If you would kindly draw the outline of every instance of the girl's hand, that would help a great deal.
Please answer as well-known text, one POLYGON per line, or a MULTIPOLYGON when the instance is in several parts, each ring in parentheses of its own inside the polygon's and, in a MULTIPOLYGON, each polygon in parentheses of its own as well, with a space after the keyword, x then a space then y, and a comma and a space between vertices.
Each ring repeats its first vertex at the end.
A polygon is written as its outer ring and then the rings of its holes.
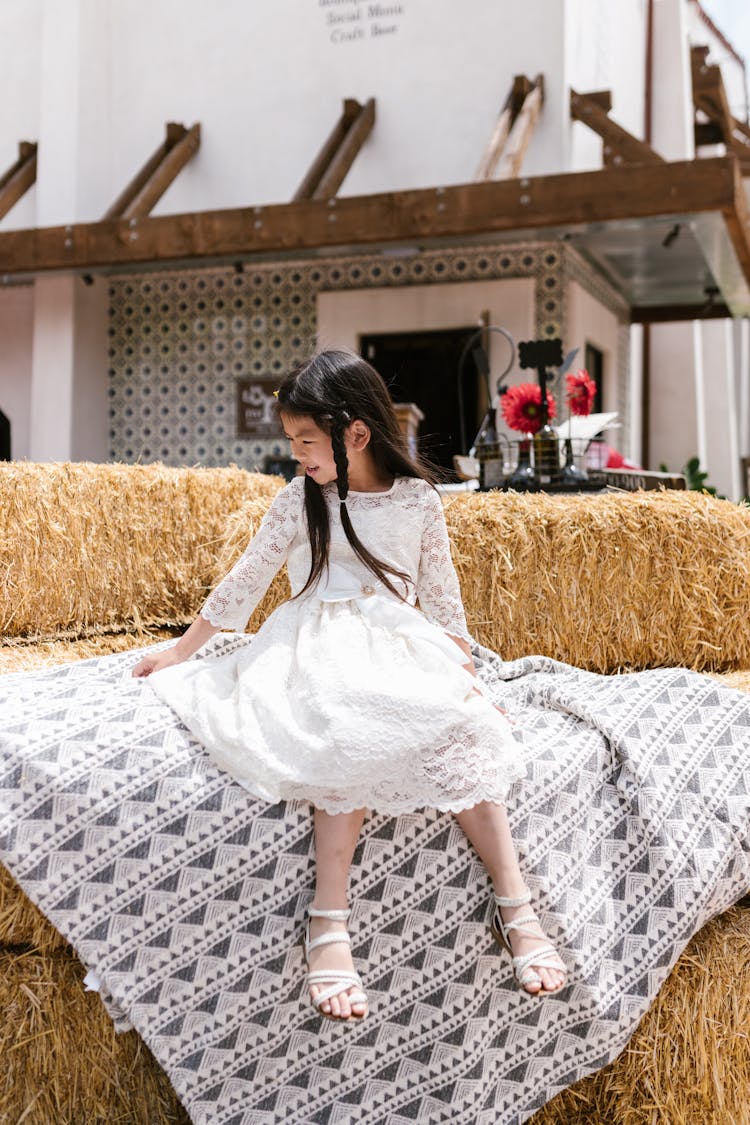
POLYGON ((515 720, 509 716, 506 710, 498 704, 492 704, 495 708, 506 720, 509 724, 515 726, 515 720))
POLYGON ((132 670, 132 677, 146 677, 157 671, 181 663, 184 658, 179 656, 176 650, 176 646, 173 647, 157 654, 144 656, 132 670))

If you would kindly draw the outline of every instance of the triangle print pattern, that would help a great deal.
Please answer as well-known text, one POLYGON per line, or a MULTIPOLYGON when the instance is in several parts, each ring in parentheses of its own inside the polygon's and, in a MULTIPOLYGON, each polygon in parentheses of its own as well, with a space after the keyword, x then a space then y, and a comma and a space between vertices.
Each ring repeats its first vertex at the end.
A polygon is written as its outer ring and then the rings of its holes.
MULTIPOLYGON (((300 942, 313 882, 311 814, 307 803, 264 805, 220 772, 145 683, 129 677, 138 652, 0 678, 0 856, 20 884, 79 952, 119 1028, 135 1026, 160 1061, 196 1125, 447 1123, 454 1125, 517 1125, 561 1089, 619 1054, 688 940, 707 920, 739 899, 750 886, 750 697, 680 668, 604 678, 535 656, 506 664, 485 650, 476 652, 481 677, 511 717, 529 775, 512 790, 509 811, 523 869, 543 924, 570 967, 569 985, 559 995, 532 999, 513 985, 509 961, 486 929, 491 887, 453 817, 433 812, 366 819, 354 861, 351 884, 353 952, 370 997, 371 1013, 362 1024, 343 1026, 319 1018, 308 1004, 300 942)), ((209 651, 225 653, 238 639, 223 633, 209 651)))

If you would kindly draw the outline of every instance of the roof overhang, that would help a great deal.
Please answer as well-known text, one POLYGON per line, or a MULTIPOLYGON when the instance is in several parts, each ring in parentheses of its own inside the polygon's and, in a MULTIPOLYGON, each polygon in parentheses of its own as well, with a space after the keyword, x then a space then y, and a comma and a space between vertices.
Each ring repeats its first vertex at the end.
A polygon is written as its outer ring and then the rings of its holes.
POLYGON ((641 310, 669 306, 694 310, 706 303, 706 291, 714 285, 733 316, 750 315, 750 224, 743 179, 736 158, 727 156, 679 162, 609 167, 593 171, 253 207, 85 223, 58 227, 0 232, 0 277, 33 276, 50 272, 105 273, 255 259, 274 260, 368 249, 536 239, 566 239, 605 274, 630 306, 641 310))

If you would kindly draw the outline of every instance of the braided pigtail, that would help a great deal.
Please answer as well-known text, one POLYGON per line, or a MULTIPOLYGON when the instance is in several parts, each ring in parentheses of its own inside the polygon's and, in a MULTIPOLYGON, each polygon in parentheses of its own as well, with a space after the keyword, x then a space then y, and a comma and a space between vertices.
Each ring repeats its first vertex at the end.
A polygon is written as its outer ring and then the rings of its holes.
POLYGON ((344 431, 351 421, 349 413, 342 407, 337 412, 332 421, 331 432, 332 451, 337 472, 337 487, 342 516, 345 511, 345 502, 349 491, 348 468, 348 459, 344 439, 344 431))
POLYGON ((386 570, 392 575, 401 579, 407 587, 409 577, 405 573, 388 568, 381 562, 361 543, 351 523, 346 503, 349 490, 348 461, 344 439, 345 430, 352 420, 350 413, 342 405, 333 417, 331 425, 332 450, 337 471, 337 487, 340 504, 340 518, 347 540, 357 556, 383 583, 389 590, 401 600, 405 600, 405 595, 396 588, 387 575, 386 570))
MULTIPOLYGON (((389 576, 400 580, 408 587, 409 575, 389 567, 370 552, 360 541, 351 523, 346 502, 349 491, 349 466, 345 440, 346 429, 358 418, 368 426, 371 434, 369 449, 382 478, 403 476, 419 478, 432 482, 437 478, 426 464, 408 455, 387 387, 380 376, 361 356, 331 349, 313 356, 296 367, 283 381, 277 392, 277 408, 281 414, 310 418, 331 437, 332 451, 336 468, 341 523, 347 539, 357 557, 393 594, 405 601, 405 595, 395 587, 389 576)), ((304 481, 305 510, 311 550, 311 570, 305 585, 296 596, 300 597, 315 584, 327 568, 330 543, 330 524, 327 504, 321 487, 309 476, 304 481)))

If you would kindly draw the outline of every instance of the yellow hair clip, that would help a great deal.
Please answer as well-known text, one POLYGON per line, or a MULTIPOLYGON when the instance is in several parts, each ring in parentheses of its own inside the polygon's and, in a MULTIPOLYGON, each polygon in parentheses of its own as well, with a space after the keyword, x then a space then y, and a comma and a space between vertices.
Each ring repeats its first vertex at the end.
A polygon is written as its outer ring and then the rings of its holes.
POLYGON ((273 391, 273 396, 276 398, 278 398, 279 394, 279 389, 277 389, 273 391))

